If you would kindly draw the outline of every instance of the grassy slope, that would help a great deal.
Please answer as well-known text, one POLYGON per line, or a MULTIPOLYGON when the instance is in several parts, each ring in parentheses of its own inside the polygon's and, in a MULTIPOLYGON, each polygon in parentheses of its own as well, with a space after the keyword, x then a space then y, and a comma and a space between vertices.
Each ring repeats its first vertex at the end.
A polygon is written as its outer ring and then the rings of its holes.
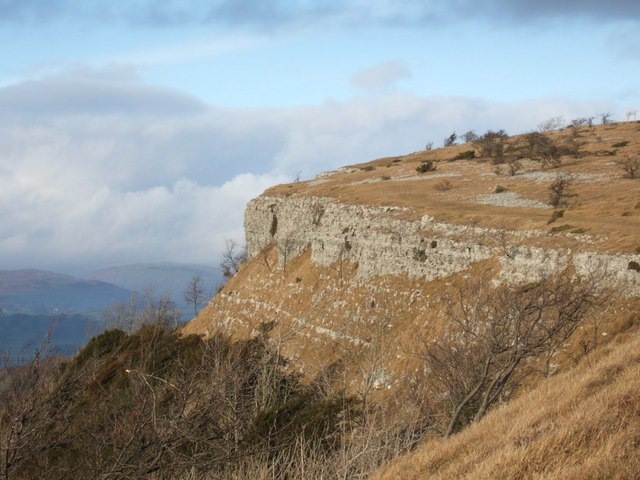
MULTIPOLYGON (((539 229, 542 233, 530 242, 547 248, 569 247, 575 250, 640 253, 640 180, 623 179, 618 160, 640 155, 640 124, 635 122, 581 130, 586 145, 581 159, 564 158, 562 167, 543 169, 529 162, 523 174, 513 177, 494 174, 495 166, 489 161, 466 160, 451 162, 446 161, 471 146, 465 145, 370 162, 319 180, 278 186, 267 191, 268 195, 325 195, 347 204, 390 205, 408 207, 407 218, 416 219, 427 213, 442 222, 514 229, 539 229), (573 183, 571 204, 561 219, 549 225, 552 208, 510 208, 476 203, 477 195, 493 193, 498 183, 525 198, 546 201, 550 182, 559 173, 584 175, 573 183), (436 173, 416 176, 415 167, 425 160, 437 162, 436 173), (564 233, 549 235, 554 227, 568 225, 587 232, 586 236, 564 233), (443 193, 434 188, 445 176, 453 187, 443 193), (629 142, 615 156, 608 153, 622 140, 629 142), (537 173, 548 175, 536 180, 537 173)), ((611 339, 575 368, 570 368, 582 355, 581 340, 591 338, 585 327, 557 359, 563 373, 539 383, 533 378, 528 391, 515 400, 491 413, 480 423, 445 441, 439 438, 428 440, 415 452, 392 463, 378 474, 378 479, 469 478, 640 478, 640 338, 629 333, 640 322, 636 301, 629 301, 630 317, 617 306, 609 310, 600 331, 609 335, 599 341, 611 339)), ((284 339, 294 328, 285 317, 302 318, 314 325, 315 312, 323 313, 318 324, 339 331, 340 313, 328 300, 345 299, 350 310, 352 305, 367 305, 366 298, 381 298, 394 315, 393 343, 408 345, 406 336, 415 335, 415 326, 431 324, 431 312, 438 311, 436 294, 452 277, 426 286, 417 281, 405 286, 400 279, 377 279, 364 285, 355 285, 347 272, 344 288, 336 282, 336 273, 309 265, 308 252, 292 262, 287 273, 267 272, 260 257, 249 262, 225 288, 226 298, 216 297, 212 305, 184 329, 192 334, 215 330, 216 308, 228 308, 247 322, 245 335, 261 320, 276 320, 284 339), (401 296, 421 289, 427 311, 415 310, 412 301, 401 296), (317 291, 327 292, 327 304, 309 304, 317 291), (394 304, 395 296, 379 297, 385 289, 398 294, 398 305, 394 304), (251 318, 250 312, 258 311, 258 318, 251 318)), ((301 343, 290 339, 286 345, 295 344, 295 359, 307 366, 314 360, 305 349, 304 336, 300 335, 301 343)), ((334 345, 308 342, 308 348, 326 359, 334 345)), ((568 130, 551 134, 564 141, 568 130)), ((319 336, 310 329, 310 339, 319 336)))
MULTIPOLYGON (((560 168, 544 168, 539 163, 526 160, 525 135, 514 135, 507 141, 516 149, 515 156, 524 156, 521 170, 516 176, 496 175, 496 167, 489 158, 451 161, 456 155, 474 148, 472 143, 414 153, 400 157, 379 159, 338 171, 323 179, 276 186, 266 191, 266 195, 307 195, 331 197, 344 204, 389 205, 407 208, 406 217, 419 220, 425 213, 444 223, 503 228, 514 230, 539 229, 543 232, 550 232, 552 228, 564 225, 571 226, 561 235, 550 235, 546 238, 536 237, 535 244, 549 248, 569 247, 575 250, 584 250, 632 253, 640 251, 637 232, 640 227, 640 180, 623 178, 623 169, 617 164, 628 157, 637 158, 640 154, 640 122, 624 122, 578 130, 580 141, 584 142, 579 159, 564 155, 560 168), (519 207, 506 207, 477 203, 478 195, 493 194, 498 184, 520 197, 544 203, 548 201, 549 186, 557 174, 578 175, 571 187, 570 206, 561 220, 548 226, 551 208, 519 207), (418 175, 415 168, 426 160, 435 162, 436 171, 418 175), (589 238, 580 239, 577 235, 569 234, 573 230, 584 231, 589 238), (451 186, 446 192, 437 189, 445 179, 451 186)), ((547 133, 560 145, 565 145, 571 140, 571 129, 547 133)))
MULTIPOLYGON (((427 213, 446 223, 505 228, 511 230, 535 228, 539 233, 521 242, 547 248, 570 248, 574 251, 640 252, 640 180, 622 178, 623 171, 616 162, 630 155, 640 155, 640 123, 628 122, 579 130, 585 144, 581 159, 564 156, 561 168, 543 168, 538 163, 526 162, 522 172, 514 177, 495 174, 496 166, 488 159, 448 161, 457 154, 473 147, 469 144, 420 152, 401 157, 381 159, 333 173, 326 178, 272 187, 266 195, 327 196, 345 204, 390 205, 406 207, 403 216, 415 220, 427 213), (558 173, 579 174, 572 187, 571 205, 565 209, 563 217, 548 225, 553 209, 497 206, 477 203, 477 195, 493 193, 498 184, 525 198, 546 201, 549 185, 558 173), (438 165, 435 172, 418 175, 415 168, 424 160, 432 160, 438 165), (446 178, 453 187, 444 193, 433 188, 446 178), (602 153, 617 150, 612 146, 622 141, 629 142, 613 156, 602 153), (584 234, 574 234, 572 229, 584 229, 584 234), (382 182, 382 174, 390 178, 382 182), (567 227, 559 233, 550 232, 567 227)), ((488 267, 483 263, 479 268, 432 282, 391 276, 359 281, 352 265, 345 267, 343 274, 338 274, 338 264, 324 268, 314 265, 308 252, 289 262, 286 272, 266 267, 262 256, 250 260, 199 315, 184 327, 184 332, 199 334, 215 331, 228 318, 235 318, 230 333, 239 338, 255 333, 260 322, 276 322, 272 334, 286 339, 284 350, 309 372, 342 353, 333 338, 321 332, 334 332, 364 339, 371 338, 371 324, 388 324, 384 317, 389 314, 393 321, 386 340, 401 346, 384 360, 387 365, 399 370, 406 369, 404 352, 415 350, 416 327, 442 325, 438 292, 461 277, 488 267), (357 311, 366 321, 344 322, 357 311), (376 299, 376 306, 371 308, 371 299, 376 299)), ((571 134, 570 129, 548 134, 562 144, 571 134)), ((603 325, 610 334, 616 333, 614 316, 609 315, 603 325)), ((523 136, 513 136, 509 142, 522 146, 523 136)), ((268 261, 272 266, 278 263, 272 250, 268 261)))
POLYGON ((374 477, 379 480, 404 479, 449 479, 454 478, 477 479, 500 478, 535 479, 640 478, 640 336, 636 333, 622 336, 601 350, 598 357, 584 360, 578 367, 543 382, 533 390, 493 412, 476 425, 447 440, 433 439, 423 444, 418 450, 391 463, 374 477))

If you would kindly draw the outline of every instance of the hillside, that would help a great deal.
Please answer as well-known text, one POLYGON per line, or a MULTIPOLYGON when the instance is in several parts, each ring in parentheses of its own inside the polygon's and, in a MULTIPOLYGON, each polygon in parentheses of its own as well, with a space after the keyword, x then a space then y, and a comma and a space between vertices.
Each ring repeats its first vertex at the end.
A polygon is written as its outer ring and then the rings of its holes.
MULTIPOLYGON (((499 282, 522 283, 569 266, 583 273, 600 268, 631 297, 640 296, 640 273, 632 268, 640 259, 640 180, 627 178, 619 162, 638 157, 640 150, 640 124, 633 122, 545 133, 558 146, 577 141, 578 153, 561 155, 559 167, 542 163, 530 148, 526 134, 503 139, 504 163, 496 164, 496 158, 473 143, 378 160, 323 174, 313 180, 274 187, 248 204, 244 217, 250 259, 200 315, 185 327, 185 332, 202 334, 223 328, 240 337, 257 333, 263 324, 273 328, 271 335, 283 339, 282 347, 307 372, 320 369, 347 352, 372 350, 379 343, 385 343, 385 369, 402 373, 416 337, 443 324, 442 288, 453 285, 470 273, 492 268, 499 282), (559 175, 571 180, 558 209, 549 204, 550 186, 559 175), (429 160, 435 169, 421 174, 415 170, 429 160), (514 176, 507 172, 512 161, 517 161, 519 168, 514 176), (479 158, 454 160, 468 152, 479 158)), ((604 328, 615 328, 616 319, 609 316, 610 324, 604 328)), ((394 383, 388 371, 388 385, 394 383)))
POLYGON ((110 283, 94 280, 83 280, 67 275, 44 271, 29 269, 12 271, 0 271, 0 297, 2 309, 10 313, 54 314, 73 313, 95 314, 100 312, 112 304, 129 300, 133 292, 110 283))
POLYGON ((30 269, 10 271, 0 271, 0 351, 4 355, 8 353, 10 362, 26 362, 48 337, 50 347, 61 354, 72 355, 93 335, 105 327, 99 318, 103 311, 114 304, 129 301, 135 293, 131 291, 112 284, 95 280, 85 280, 52 272, 30 269))
MULTIPOLYGON (((630 462, 627 469, 615 467, 631 452, 624 442, 637 443, 637 400, 625 386, 638 375, 634 365, 640 314, 640 122, 629 122, 513 136, 491 131, 470 143, 348 166, 307 181, 273 187, 246 205, 245 229, 249 259, 183 332, 209 337, 220 331, 238 339, 267 336, 270 344, 289 359, 289 370, 301 373, 310 382, 324 381, 355 396, 366 410, 381 409, 370 445, 397 445, 395 453, 412 449, 415 437, 426 443, 382 472, 388 478, 423 478, 430 473, 435 478, 493 478, 508 466, 514 477, 580 478, 585 473, 576 466, 587 457, 601 477, 636 478, 638 464, 630 462), (451 455, 463 456, 477 450, 475 464, 495 450, 495 455, 476 468, 471 461, 444 462, 451 455), (581 423, 580 413, 592 408, 596 415, 581 423), (534 404, 540 409, 528 411, 524 404, 534 404), (608 405, 607 416, 595 406, 608 405), (401 440, 398 431, 414 433, 401 440), (551 452, 562 450, 557 462, 551 452), (616 431, 602 426, 609 421, 616 431), (487 446, 479 443, 486 433, 487 446)), ((394 456, 380 446, 381 453, 361 452, 372 467, 394 456)))
POLYGON ((538 387, 487 416, 484 420, 451 439, 433 439, 424 443, 414 452, 393 462, 372 478, 379 480, 407 479, 444 479, 531 478, 562 479, 609 478, 630 479, 637 478, 640 471, 640 459, 638 452, 640 441, 640 337, 636 333, 623 338, 599 352, 598 359, 587 358, 576 368, 541 383, 538 387))

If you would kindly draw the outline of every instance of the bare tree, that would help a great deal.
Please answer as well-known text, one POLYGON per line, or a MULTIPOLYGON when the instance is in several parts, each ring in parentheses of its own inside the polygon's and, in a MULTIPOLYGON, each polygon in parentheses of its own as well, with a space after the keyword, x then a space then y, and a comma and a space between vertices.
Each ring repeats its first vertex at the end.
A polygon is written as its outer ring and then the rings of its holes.
POLYGON ((555 116, 544 121, 538 124, 538 130, 542 132, 548 132, 560 129, 564 124, 564 120, 563 116, 555 116))
POLYGON ((573 128, 566 144, 567 153, 571 154, 576 159, 581 156, 581 150, 586 142, 580 137, 580 133, 577 128, 573 128))
POLYGON ((573 119, 570 121, 570 125, 575 128, 579 128, 584 126, 588 124, 588 119, 585 117, 581 117, 573 119))
POLYGON ((443 143, 444 145, 444 147, 448 147, 456 145, 456 143, 457 135, 455 131, 453 133, 446 138, 445 139, 443 143))
POLYGON ((630 110, 632 111, 628 111, 626 114, 627 121, 630 121, 632 117, 634 121, 635 119, 636 121, 638 111, 636 110, 630 110))
POLYGON ((126 331, 131 331, 136 325, 137 327, 139 312, 139 300, 137 294, 133 294, 128 302, 122 302, 112 305, 104 310, 101 315, 103 324, 106 329, 118 329, 126 331))
POLYGON ((139 328, 144 325, 153 325, 168 329, 176 327, 180 321, 181 316, 180 312, 171 298, 170 294, 166 293, 159 295, 155 293, 153 287, 149 285, 141 295, 138 294, 132 295, 129 301, 113 304, 102 312, 102 320, 103 324, 106 329, 117 329, 129 332, 139 328))
POLYGON ((537 132, 532 132, 526 135, 525 139, 527 143, 528 152, 532 160, 540 161, 543 165, 548 165, 554 167, 558 167, 561 163, 562 150, 556 142, 550 136, 537 132))
POLYGON ((549 204, 555 208, 566 206, 566 200, 568 196, 568 190, 572 182, 571 177, 561 174, 556 177, 549 187, 549 204))
POLYGON ((636 157, 627 156, 625 160, 618 161, 618 163, 625 173, 623 177, 633 179, 640 177, 640 158, 636 157))
POLYGON ((426 342, 422 357, 435 382, 440 385, 442 397, 450 404, 450 413, 444 436, 449 436, 466 423, 478 420, 484 416, 490 407, 504 395, 508 395, 522 377, 528 373, 526 366, 527 360, 540 357, 569 338, 595 308, 607 303, 610 293, 602 289, 602 277, 574 278, 566 271, 530 285, 492 289, 488 274, 469 280, 447 299, 450 328, 432 342, 426 342))
POLYGON ((293 254, 295 249, 296 243, 295 239, 290 235, 285 235, 276 243, 277 253, 278 251, 279 258, 282 264, 283 270, 285 272, 290 259, 293 254))
POLYGON ((510 176, 516 176, 522 167, 521 163, 518 159, 511 157, 507 160, 507 171, 510 176))
POLYGON ((314 226, 319 226, 322 218, 325 212, 325 208, 323 204, 319 201, 315 201, 311 206, 311 210, 312 222, 314 226))
POLYGON ((228 279, 232 277, 236 274, 240 267, 247 259, 247 253, 246 246, 241 246, 239 243, 232 239, 225 239, 225 247, 222 253, 222 260, 220 266, 224 277, 228 279))
POLYGON ((369 404, 369 397, 373 391, 387 386, 391 381, 391 374, 386 368, 390 352, 392 351, 388 334, 388 328, 391 321, 391 314, 384 305, 384 301, 374 307, 383 310, 380 314, 370 313, 370 325, 367 332, 366 343, 355 345, 348 345, 343 356, 347 359, 347 365, 355 370, 355 389, 359 398, 362 403, 363 411, 367 411, 369 404))
POLYGON ((608 112, 604 112, 602 113, 598 113, 597 115, 600 119, 602 125, 606 125, 612 122, 611 121, 612 114, 608 112))
POLYGON ((188 304, 193 306, 194 310, 194 317, 198 315, 198 310, 199 306, 203 303, 204 299, 205 291, 203 283, 202 276, 198 273, 191 278, 186 287, 184 291, 184 299, 188 304))
POLYGON ((488 130, 484 135, 480 136, 474 144, 474 146, 478 149, 480 157, 488 157, 493 158, 496 164, 504 163, 504 158, 505 144, 508 137, 507 133, 503 130, 496 131, 488 130))
POLYGON ((137 326, 157 326, 164 329, 172 329, 177 327, 181 317, 180 313, 170 295, 167 292, 156 297, 151 290, 145 294, 145 307, 140 313, 135 324, 137 326))
POLYGON ((464 143, 469 143, 476 142, 479 138, 479 136, 473 131, 475 130, 469 130, 463 134, 461 138, 466 142, 464 143))

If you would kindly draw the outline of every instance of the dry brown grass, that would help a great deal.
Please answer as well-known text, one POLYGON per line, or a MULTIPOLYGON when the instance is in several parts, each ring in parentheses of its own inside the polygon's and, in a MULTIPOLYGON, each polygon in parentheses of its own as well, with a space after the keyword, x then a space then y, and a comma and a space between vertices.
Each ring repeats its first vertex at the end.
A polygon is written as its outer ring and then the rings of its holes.
POLYGON ((493 412, 480 422, 448 440, 434 439, 426 442, 415 452, 393 462, 374 477, 379 480, 394 479, 481 479, 498 478, 521 479, 640 479, 640 338, 637 333, 620 339, 604 348, 598 361, 591 366, 586 359, 576 368, 545 381, 528 393, 493 412))
MULTIPOLYGON (((516 155, 523 156, 521 169, 517 176, 495 175, 496 166, 487 158, 451 161, 457 154, 474 148, 471 144, 414 153, 400 157, 384 158, 350 167, 352 171, 338 172, 319 182, 313 180, 277 186, 266 191, 268 195, 312 195, 332 197, 345 204, 391 205, 410 208, 413 219, 428 214, 443 222, 459 224, 475 223, 481 226, 515 229, 548 229, 547 223, 552 211, 542 208, 506 207, 477 204, 476 195, 493 193, 498 182, 510 191, 525 198, 548 202, 548 188, 556 174, 579 174, 583 176, 572 182, 572 195, 565 221, 598 239, 591 249, 614 252, 634 252, 639 248, 640 210, 634 208, 640 201, 640 180, 623 178, 624 172, 617 160, 640 155, 640 124, 636 122, 624 122, 615 124, 579 129, 579 136, 583 144, 580 159, 564 154, 560 168, 544 167, 527 159, 524 144, 524 135, 512 136, 508 141, 518 148, 516 155), (434 161, 436 171, 418 174, 415 168, 425 161, 434 161), (444 192, 435 190, 446 179, 456 187, 444 192), (534 171, 549 175, 548 179, 533 179, 529 176, 534 171), (380 181, 381 176, 388 177, 387 181, 380 181), (612 147, 627 142, 623 147, 612 147)), ((550 243, 556 246, 580 248, 579 242, 570 236, 555 236, 550 243)), ((567 129, 547 134, 562 144, 569 142, 573 131, 567 129)))

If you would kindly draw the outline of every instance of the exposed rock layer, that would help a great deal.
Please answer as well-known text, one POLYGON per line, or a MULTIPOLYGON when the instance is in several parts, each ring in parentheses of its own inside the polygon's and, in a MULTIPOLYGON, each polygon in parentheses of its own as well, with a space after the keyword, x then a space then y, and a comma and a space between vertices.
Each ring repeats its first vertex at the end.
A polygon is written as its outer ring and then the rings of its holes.
POLYGON ((626 295, 640 296, 640 273, 631 267, 640 261, 640 255, 581 252, 536 246, 536 239, 549 235, 539 230, 511 231, 473 226, 447 224, 436 221, 427 214, 420 221, 403 219, 406 209, 395 207, 372 207, 360 205, 344 205, 330 198, 302 196, 262 196, 250 201, 245 212, 245 229, 249 257, 254 257, 270 244, 275 244, 281 267, 286 268, 286 264, 307 248, 311 247, 311 260, 319 266, 328 266, 338 262, 348 262, 357 266, 357 276, 362 279, 385 275, 396 275, 423 279, 428 281, 446 277, 467 269, 475 263, 494 257, 498 258, 502 267, 501 280, 509 282, 533 281, 543 275, 565 268, 570 262, 579 274, 604 270, 610 281, 624 287, 626 295))

